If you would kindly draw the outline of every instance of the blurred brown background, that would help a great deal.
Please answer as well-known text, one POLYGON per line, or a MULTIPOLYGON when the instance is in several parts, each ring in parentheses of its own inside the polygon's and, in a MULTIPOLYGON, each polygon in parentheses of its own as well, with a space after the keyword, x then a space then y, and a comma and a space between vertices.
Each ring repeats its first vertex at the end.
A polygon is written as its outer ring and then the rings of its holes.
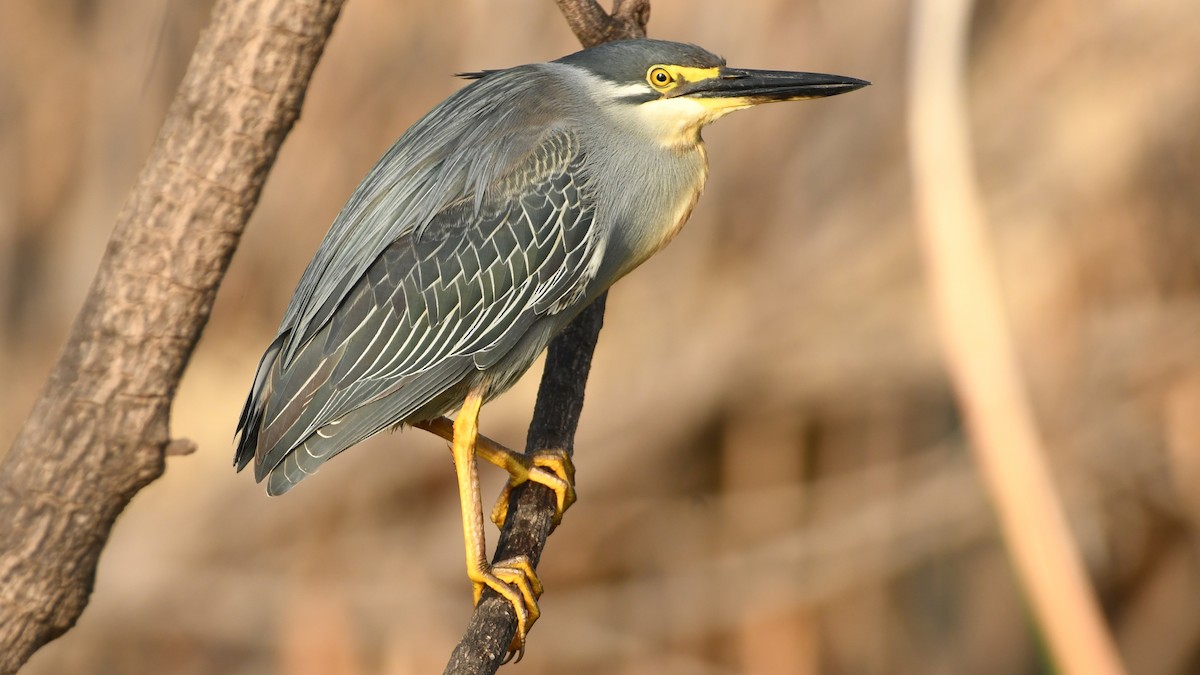
MULTIPOLYGON (((875 86, 850 96, 739 113, 706 132, 713 172, 685 234, 611 294, 577 446, 579 501, 551 540, 539 572, 548 588, 526 658, 511 673, 1030 673, 1049 672, 968 454, 931 325, 912 221, 904 116, 909 5, 902 2, 659 0, 653 4, 652 36, 700 43, 737 65, 832 72, 871 79, 875 86)), ((284 147, 174 406, 174 434, 199 442, 198 454, 169 460, 167 475, 137 496, 114 530, 91 601, 77 628, 33 657, 28 673, 280 673, 286 675, 440 672, 470 613, 454 479, 445 444, 418 431, 379 437, 344 455, 288 497, 276 500, 230 466, 234 424, 257 362, 308 259, 343 201, 383 150, 422 113, 462 84, 451 73, 556 58, 578 46, 550 0, 350 0, 315 77, 301 120, 284 147)), ((1200 5, 1192 0, 991 0, 976 7, 969 79, 977 158, 1024 367, 1076 537, 1129 670, 1141 674, 1200 673, 1200 54, 1200 5)), ((8 448, 50 368, 203 24, 210 5, 170 0, 0 0, 0 448, 8 448)), ((520 447, 538 381, 535 373, 483 413, 486 433, 520 447)), ((498 493, 502 476, 485 467, 486 494, 498 493)))

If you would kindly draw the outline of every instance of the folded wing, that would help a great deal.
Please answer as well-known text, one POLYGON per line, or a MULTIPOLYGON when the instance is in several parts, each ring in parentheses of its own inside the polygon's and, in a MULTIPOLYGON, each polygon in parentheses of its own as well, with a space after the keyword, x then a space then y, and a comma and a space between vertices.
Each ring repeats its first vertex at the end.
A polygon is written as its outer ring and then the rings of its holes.
POLYGON ((324 319, 286 325, 264 356, 239 425, 239 445, 235 461, 240 470, 254 459, 257 480, 268 478, 268 493, 281 494, 338 452, 437 403, 474 372, 487 369, 502 360, 539 318, 560 311, 580 299, 597 268, 602 252, 584 167, 585 152, 569 129, 544 128, 522 157, 487 185, 481 200, 466 194, 437 211, 422 228, 409 228, 382 250, 340 299, 328 299, 310 313, 324 319))

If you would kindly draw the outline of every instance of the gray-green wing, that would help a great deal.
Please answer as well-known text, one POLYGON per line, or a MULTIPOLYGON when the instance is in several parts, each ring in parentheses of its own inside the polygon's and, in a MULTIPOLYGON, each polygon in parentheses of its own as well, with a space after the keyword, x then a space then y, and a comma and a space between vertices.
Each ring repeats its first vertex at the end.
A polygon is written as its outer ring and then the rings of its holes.
POLYGON ((580 301, 603 253, 594 226, 595 207, 588 194, 582 150, 571 132, 548 131, 532 152, 491 186, 480 204, 465 197, 438 212, 420 232, 410 231, 386 247, 338 304, 317 309, 330 318, 295 344, 291 361, 279 357, 292 335, 281 335, 266 353, 241 422, 237 463, 240 468, 254 458, 257 479, 269 476, 268 493, 284 492, 339 451, 428 407, 471 375, 500 362, 538 319, 580 301))
POLYGON ((549 73, 544 63, 493 73, 461 89, 413 125, 378 161, 342 209, 303 275, 283 319, 279 333, 292 333, 280 345, 281 359, 290 364, 300 346, 322 327, 345 301, 351 289, 385 248, 411 233, 419 236, 446 207, 463 198, 471 201, 477 211, 497 180, 532 151, 547 129, 553 129, 563 118, 552 102, 563 98, 560 80, 549 73))

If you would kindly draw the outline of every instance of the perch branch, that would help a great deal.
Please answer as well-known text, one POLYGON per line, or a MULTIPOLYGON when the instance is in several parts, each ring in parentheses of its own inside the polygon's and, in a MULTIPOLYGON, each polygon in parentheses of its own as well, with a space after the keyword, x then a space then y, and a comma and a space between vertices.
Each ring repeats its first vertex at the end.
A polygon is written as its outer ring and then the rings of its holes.
POLYGON ((0 468, 0 674, 12 674, 41 646, 70 629, 84 609, 94 581, 97 561, 115 520, 134 494, 163 473, 165 454, 186 451, 190 443, 169 437, 169 409, 176 387, 210 313, 215 294, 283 140, 297 119, 308 83, 344 0, 219 0, 197 46, 145 166, 120 214, 91 288, 39 400, 0 468))
MULTIPOLYGON (((527 454, 542 449, 561 448, 571 454, 593 353, 603 321, 605 296, 601 296, 587 308, 550 344, 526 445, 527 454)), ((450 675, 478 675, 495 673, 501 665, 517 628, 517 619, 512 606, 489 588, 475 609, 464 635, 452 654, 444 672, 450 675)), ((526 483, 512 492, 509 512, 498 541, 494 562, 524 554, 536 566, 550 534, 556 499, 552 491, 540 485, 526 483)), ((649 0, 616 0, 612 16, 608 15, 594 0, 555 0, 574 33, 585 47, 613 40, 644 37, 650 9, 649 0)))

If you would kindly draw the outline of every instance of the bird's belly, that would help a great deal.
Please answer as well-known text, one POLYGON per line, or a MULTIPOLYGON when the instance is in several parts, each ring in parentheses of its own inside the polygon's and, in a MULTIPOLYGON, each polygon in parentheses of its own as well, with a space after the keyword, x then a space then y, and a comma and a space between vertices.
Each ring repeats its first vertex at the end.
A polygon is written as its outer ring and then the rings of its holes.
POLYGON ((458 410, 469 393, 482 388, 485 403, 499 396, 515 385, 528 370, 553 338, 569 321, 556 316, 549 316, 536 321, 517 342, 509 352, 485 370, 472 368, 465 377, 449 386, 426 404, 405 419, 405 423, 424 421, 450 414, 458 410))
POLYGON ((526 373, 556 335, 570 320, 564 321, 562 315, 550 315, 542 318, 532 325, 526 333, 511 350, 487 371, 488 389, 485 398, 489 400, 496 397, 510 389, 526 373))

